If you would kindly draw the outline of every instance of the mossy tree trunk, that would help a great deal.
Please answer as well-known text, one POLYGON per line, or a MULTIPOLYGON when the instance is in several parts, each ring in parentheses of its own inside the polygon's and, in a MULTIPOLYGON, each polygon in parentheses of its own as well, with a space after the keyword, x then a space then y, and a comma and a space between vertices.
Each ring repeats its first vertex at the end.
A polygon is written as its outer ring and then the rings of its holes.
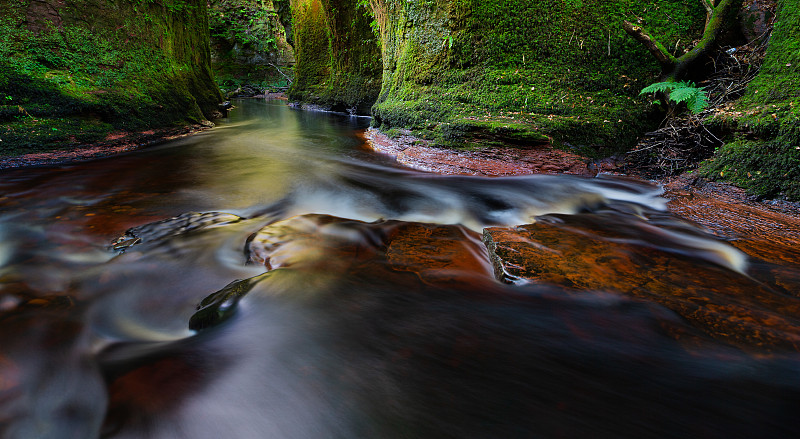
POLYGON ((690 76, 694 68, 717 49, 720 36, 732 26, 744 0, 700 0, 707 12, 706 24, 703 35, 697 44, 689 51, 678 57, 671 54, 665 46, 647 34, 643 28, 628 21, 623 21, 623 29, 631 36, 645 46, 660 64, 662 71, 662 79, 668 81, 676 81, 690 76))

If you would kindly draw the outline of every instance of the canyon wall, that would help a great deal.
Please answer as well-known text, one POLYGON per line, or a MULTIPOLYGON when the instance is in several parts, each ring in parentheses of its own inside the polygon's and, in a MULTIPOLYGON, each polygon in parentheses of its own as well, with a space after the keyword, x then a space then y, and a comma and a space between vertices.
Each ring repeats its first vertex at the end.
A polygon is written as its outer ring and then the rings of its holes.
POLYGON ((5 155, 24 152, 44 146, 90 143, 102 140, 112 131, 133 131, 203 122, 214 116, 221 96, 213 81, 210 62, 207 0, 5 0, 0 5, 0 150, 5 155))

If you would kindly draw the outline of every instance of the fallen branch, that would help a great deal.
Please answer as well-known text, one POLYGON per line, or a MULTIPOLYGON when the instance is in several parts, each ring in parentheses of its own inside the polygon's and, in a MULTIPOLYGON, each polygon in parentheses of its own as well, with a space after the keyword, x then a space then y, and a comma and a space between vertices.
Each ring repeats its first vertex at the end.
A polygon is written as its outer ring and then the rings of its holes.
POLYGON ((287 75, 276 65, 272 63, 268 63, 269 65, 273 67, 287 80, 288 84, 292 84, 292 78, 287 75))

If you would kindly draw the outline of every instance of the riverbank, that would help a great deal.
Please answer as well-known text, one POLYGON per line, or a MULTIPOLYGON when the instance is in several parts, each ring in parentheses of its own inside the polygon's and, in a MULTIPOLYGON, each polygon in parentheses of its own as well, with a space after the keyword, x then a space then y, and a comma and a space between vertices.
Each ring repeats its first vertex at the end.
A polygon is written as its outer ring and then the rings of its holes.
POLYGON ((30 153, 17 156, 0 157, 0 170, 4 169, 34 166, 64 164, 107 157, 160 144, 188 136, 209 129, 215 125, 207 120, 205 123, 176 127, 148 130, 140 132, 127 132, 121 131, 110 133, 103 141, 85 145, 69 145, 61 149, 45 152, 30 153))
MULTIPOLYGON (((620 168, 621 162, 613 158, 594 160, 546 145, 534 148, 496 147, 462 150, 432 147, 428 142, 407 134, 392 138, 371 127, 362 134, 371 150, 394 157, 400 164, 414 169, 443 174, 502 176, 534 174, 570 174, 596 177, 600 173, 626 177, 641 178, 623 174, 620 168)), ((679 176, 651 181, 662 186, 671 211, 683 218, 699 224, 718 236, 728 239, 744 237, 800 245, 800 203, 777 200, 759 200, 749 195, 742 189, 727 183, 713 182, 688 172, 679 176)))

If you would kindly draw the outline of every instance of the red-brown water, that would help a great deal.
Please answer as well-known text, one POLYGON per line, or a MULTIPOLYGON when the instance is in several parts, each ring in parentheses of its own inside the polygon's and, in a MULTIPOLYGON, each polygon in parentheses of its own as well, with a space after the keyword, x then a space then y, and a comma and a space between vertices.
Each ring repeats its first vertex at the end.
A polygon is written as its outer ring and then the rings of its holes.
POLYGON ((10 438, 532 438, 583 437, 678 438, 793 437, 799 427, 800 389, 797 247, 742 238, 728 243, 668 213, 657 187, 629 180, 567 176, 503 177, 440 176, 405 170, 365 149, 356 133, 366 121, 321 113, 300 112, 273 101, 246 101, 218 128, 180 141, 118 157, 71 165, 0 171, 0 436, 10 438))

